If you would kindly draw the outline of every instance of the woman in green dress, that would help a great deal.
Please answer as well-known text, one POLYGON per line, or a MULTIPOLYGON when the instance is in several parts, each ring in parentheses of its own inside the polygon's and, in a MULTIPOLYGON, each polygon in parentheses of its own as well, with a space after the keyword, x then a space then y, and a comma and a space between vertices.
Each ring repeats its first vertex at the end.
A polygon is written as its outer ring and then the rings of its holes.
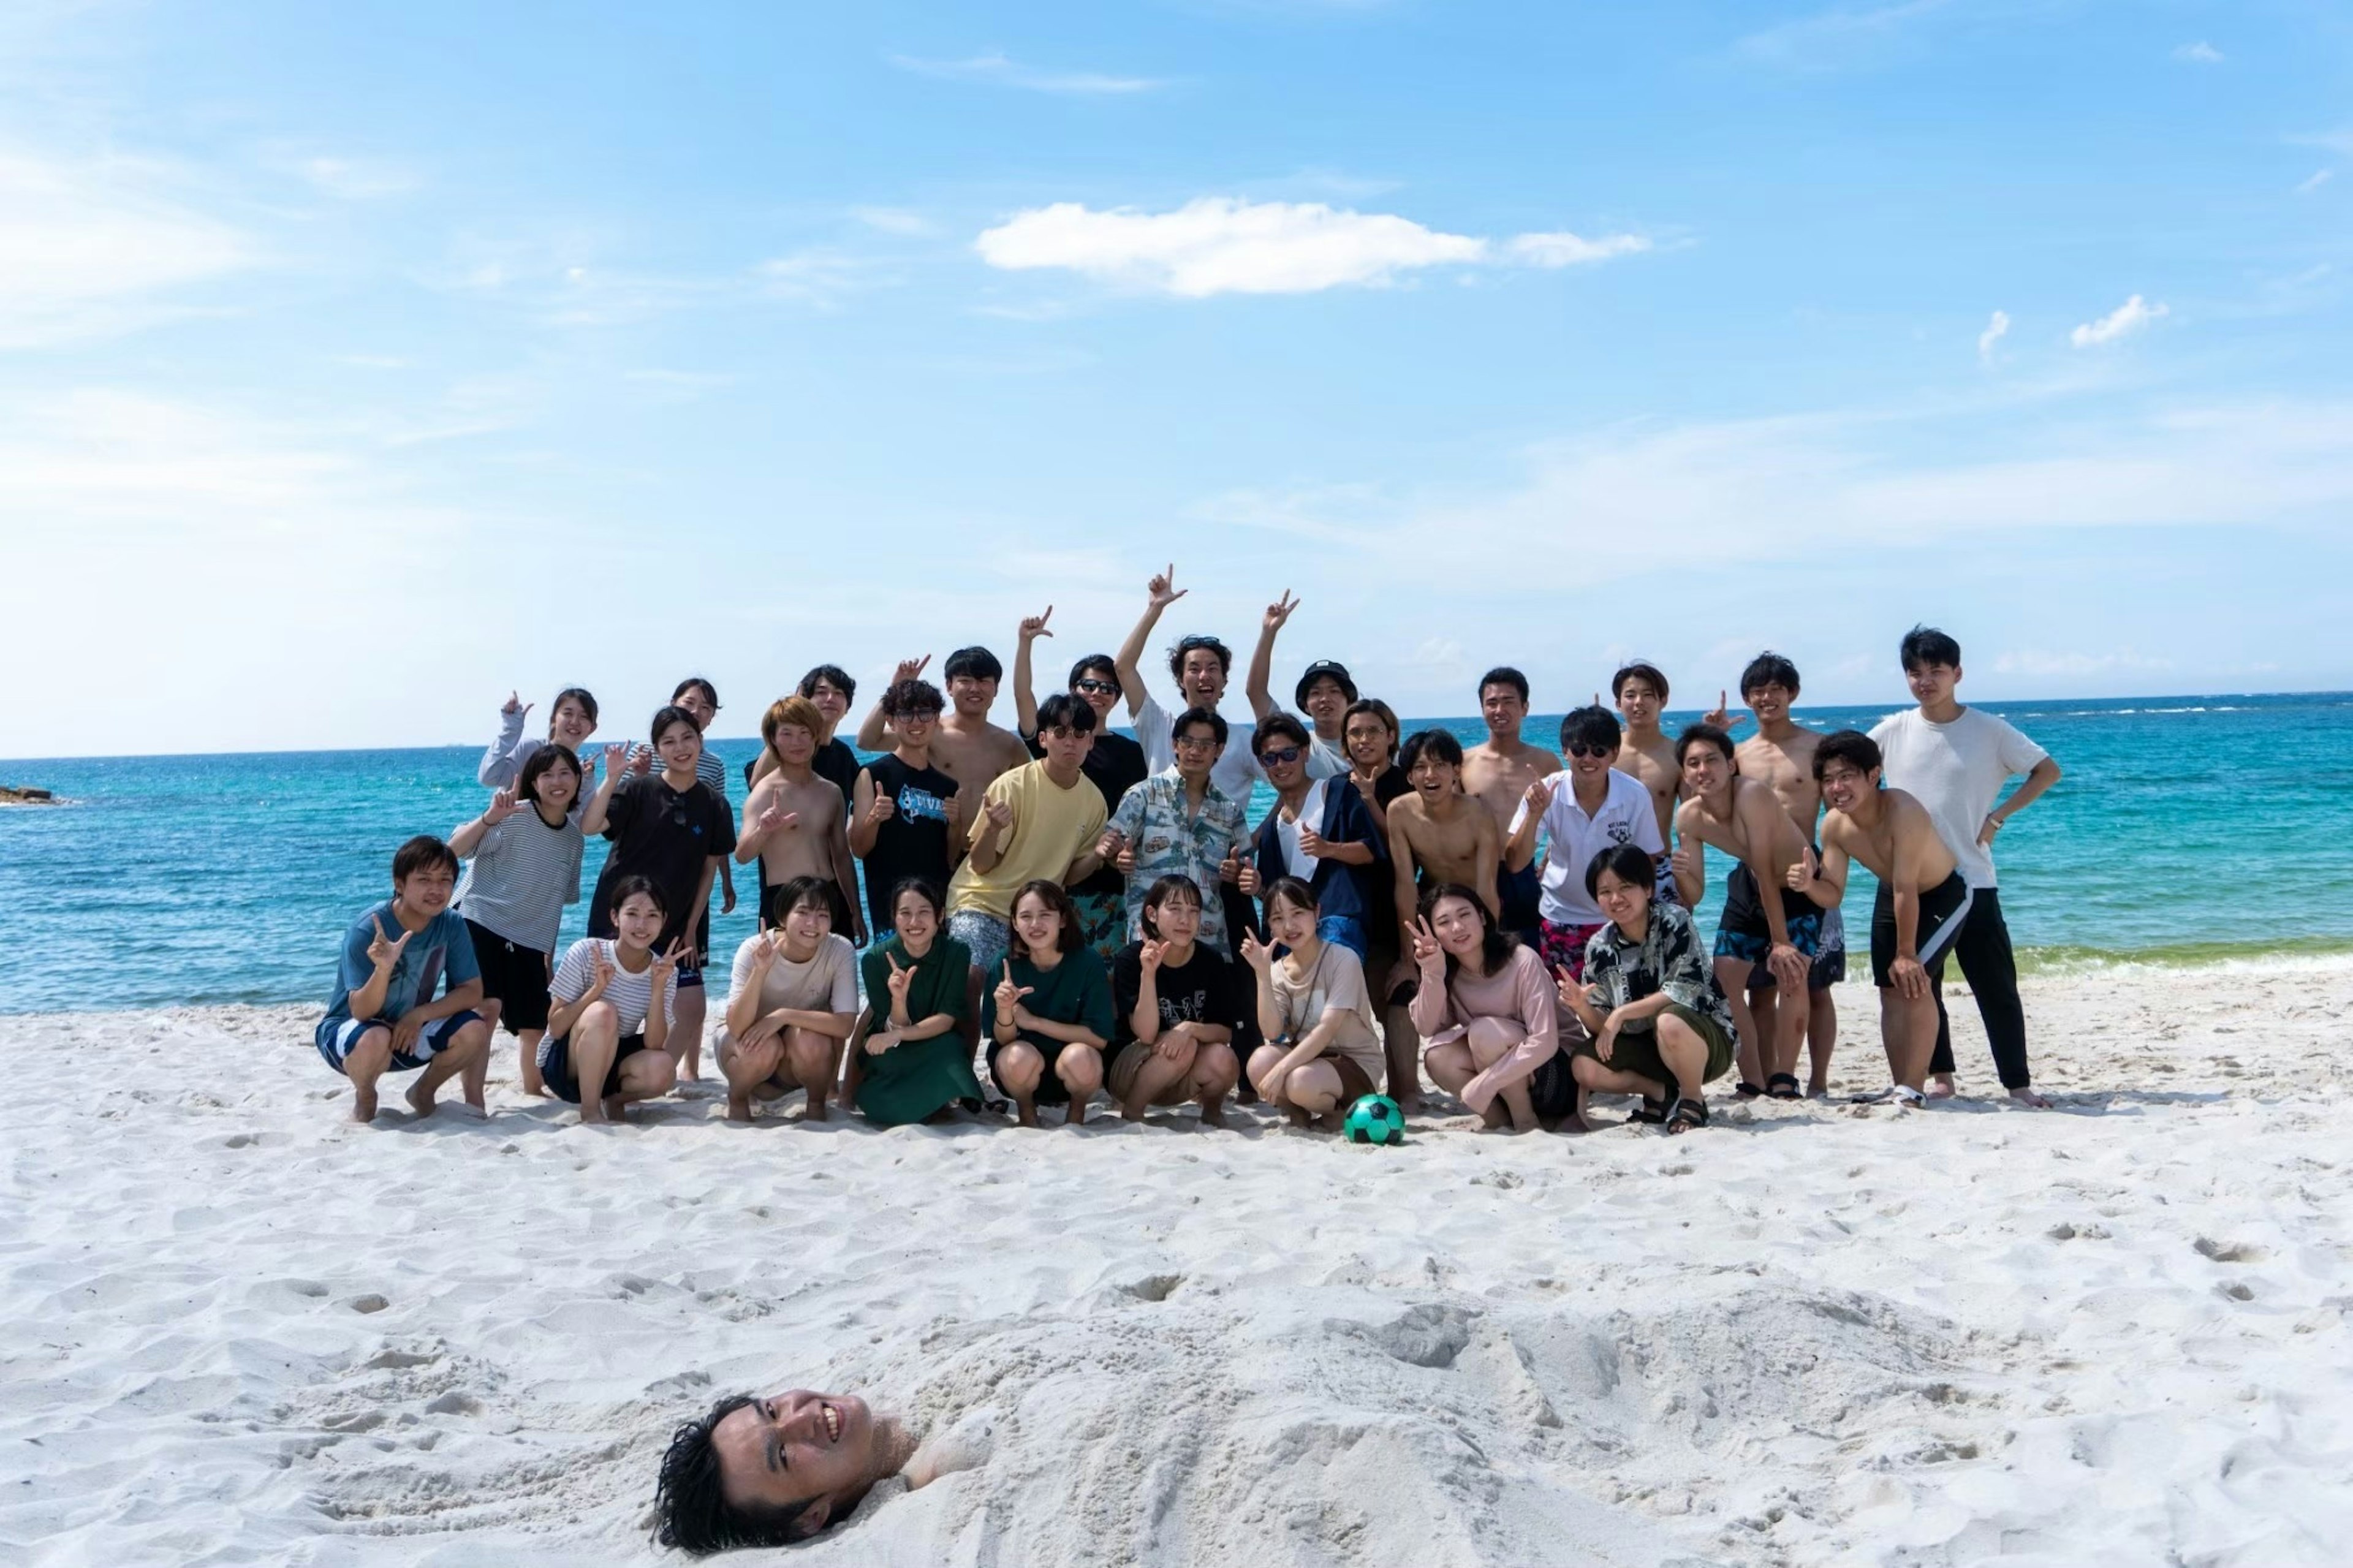
POLYGON ((960 1101, 979 1102, 982 1091, 972 1067, 973 1042, 965 1031, 969 1017, 969 953, 965 945, 944 933, 941 893, 930 882, 912 878, 899 882, 892 894, 893 935, 860 959, 871 1024, 856 1060, 860 1074, 852 1092, 857 1108, 878 1127, 924 1121, 960 1101))

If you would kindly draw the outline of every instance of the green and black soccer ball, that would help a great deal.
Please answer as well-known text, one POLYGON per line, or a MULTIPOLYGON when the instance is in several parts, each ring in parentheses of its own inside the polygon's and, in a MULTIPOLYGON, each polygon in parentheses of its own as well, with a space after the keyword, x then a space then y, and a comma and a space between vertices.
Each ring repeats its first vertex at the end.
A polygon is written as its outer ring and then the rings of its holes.
POLYGON ((1366 1144, 1382 1144, 1400 1142, 1405 1130, 1404 1117, 1398 1104, 1386 1095, 1369 1094, 1357 1099, 1345 1115, 1344 1133, 1350 1142, 1366 1144))

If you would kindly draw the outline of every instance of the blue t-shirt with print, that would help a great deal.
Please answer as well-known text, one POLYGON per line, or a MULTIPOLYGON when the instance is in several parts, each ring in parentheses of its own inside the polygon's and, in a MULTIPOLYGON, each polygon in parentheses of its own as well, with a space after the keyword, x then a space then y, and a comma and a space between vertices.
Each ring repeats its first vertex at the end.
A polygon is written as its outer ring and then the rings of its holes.
MULTIPOLYGON (((446 909, 409 938, 389 980, 377 1017, 396 1021, 421 1002, 433 1000, 443 979, 450 988, 480 979, 480 971, 465 921, 452 910, 446 909)), ((385 937, 397 942, 401 929, 388 900, 364 913, 345 933, 339 961, 337 988, 329 1005, 328 1018, 337 1020, 350 1018, 349 995, 371 981, 375 967, 367 954, 379 923, 385 937)))

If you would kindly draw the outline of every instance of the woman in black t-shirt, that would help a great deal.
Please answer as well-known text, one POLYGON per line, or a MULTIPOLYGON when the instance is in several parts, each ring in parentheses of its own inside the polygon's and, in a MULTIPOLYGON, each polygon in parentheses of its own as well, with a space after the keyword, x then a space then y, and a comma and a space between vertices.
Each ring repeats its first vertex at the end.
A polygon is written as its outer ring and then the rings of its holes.
POLYGON ((1240 1065, 1231 1042, 1250 1001, 1232 963, 1198 939, 1202 913, 1202 889, 1188 877, 1171 874, 1155 881, 1146 895, 1141 918, 1146 939, 1122 948, 1111 963, 1116 1029, 1106 1084, 1128 1121, 1142 1121, 1148 1106, 1198 1102, 1204 1125, 1222 1126, 1222 1102, 1240 1079, 1240 1065))
POLYGON ((874 931, 892 930, 892 893, 910 878, 944 888, 965 847, 955 780, 932 764, 928 749, 945 702, 937 688, 923 680, 906 680, 890 687, 880 702, 896 743, 893 751, 865 765, 855 780, 849 835, 850 848, 863 863, 863 879, 874 931))

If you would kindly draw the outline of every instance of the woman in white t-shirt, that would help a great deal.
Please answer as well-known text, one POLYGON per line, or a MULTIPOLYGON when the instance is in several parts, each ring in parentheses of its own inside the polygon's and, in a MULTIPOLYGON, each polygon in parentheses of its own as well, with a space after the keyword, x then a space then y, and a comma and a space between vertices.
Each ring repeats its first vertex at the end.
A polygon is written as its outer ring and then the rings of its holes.
POLYGON ((1382 1041, 1358 956, 1345 947, 1317 936, 1318 901, 1308 883, 1285 876, 1271 884, 1265 905, 1268 927, 1277 944, 1289 950, 1281 956, 1250 933, 1243 937, 1242 955, 1256 975, 1260 1025, 1269 1043, 1253 1052, 1247 1070, 1261 1098, 1282 1110, 1295 1126, 1314 1122, 1337 1131, 1348 1107, 1373 1089, 1385 1064, 1382 1041))
POLYGON ((685 943, 681 938, 664 953, 652 951, 668 916, 661 890, 648 878, 630 875, 613 887, 614 939, 584 938, 571 944, 549 985, 553 1005, 537 1058, 542 1079, 555 1097, 579 1106, 583 1124, 619 1120, 626 1104, 667 1094, 676 1083, 676 1060, 669 1048, 675 974, 685 943))
POLYGON ((839 1078, 842 1045, 854 1030, 859 1010, 854 952, 849 940, 832 932, 834 891, 830 879, 805 875, 786 882, 772 895, 780 923, 742 943, 733 961, 729 1003, 717 1044, 718 1061, 729 1085, 729 1121, 750 1121, 752 1099, 776 1100, 798 1089, 807 1094, 806 1119, 826 1120, 828 1098, 839 1078))

